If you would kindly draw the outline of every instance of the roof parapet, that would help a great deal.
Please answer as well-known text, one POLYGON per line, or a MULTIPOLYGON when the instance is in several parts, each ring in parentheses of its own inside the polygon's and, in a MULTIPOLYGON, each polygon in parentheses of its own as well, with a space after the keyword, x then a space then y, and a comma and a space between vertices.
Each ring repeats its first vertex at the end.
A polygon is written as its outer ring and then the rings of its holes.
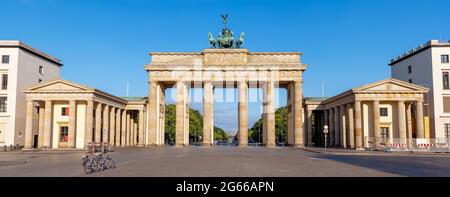
POLYGON ((392 65, 402 60, 419 52, 427 48, 434 46, 450 46, 450 40, 443 42, 444 41, 435 40, 431 40, 423 44, 421 44, 417 47, 410 50, 409 51, 402 54, 391 59, 389 65, 392 65))

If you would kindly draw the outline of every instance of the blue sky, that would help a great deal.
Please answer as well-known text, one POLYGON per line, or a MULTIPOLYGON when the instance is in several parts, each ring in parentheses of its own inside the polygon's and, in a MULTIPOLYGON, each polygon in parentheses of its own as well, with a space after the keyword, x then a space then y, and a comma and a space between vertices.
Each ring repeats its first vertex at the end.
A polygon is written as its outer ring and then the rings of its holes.
MULTIPOLYGON (((65 63, 61 73, 64 78, 104 90, 113 94, 121 96, 126 94, 126 81, 130 83, 130 95, 143 96, 148 95, 147 76, 142 66, 150 62, 149 51, 199 51, 208 47, 207 32, 216 34, 222 26, 220 14, 226 13, 230 14, 229 25, 235 32, 245 32, 246 38, 244 47, 252 51, 303 51, 302 61, 310 66, 304 74, 304 96, 321 96, 321 80, 325 85, 325 96, 331 96, 350 88, 386 78, 390 76, 389 59, 431 39, 450 39, 450 26, 448 25, 450 1, 444 0, 425 0, 421 1, 403 0, 315 0, 299 1, 201 0, 197 1, 177 0, 160 1, 138 0, 6 0, 1 2, 0 13, 1 22, 0 31, 0 39, 8 39, 19 40, 61 59, 65 63), (103 76, 98 74, 107 71, 103 76)), ((216 103, 215 120, 217 125, 229 129, 237 128, 237 104, 234 102, 216 103)), ((250 104, 250 126, 260 113, 260 102, 250 104)), ((278 98, 280 106, 285 104, 285 91, 280 91, 278 98)), ((201 109, 201 104, 193 103, 194 108, 201 109)))

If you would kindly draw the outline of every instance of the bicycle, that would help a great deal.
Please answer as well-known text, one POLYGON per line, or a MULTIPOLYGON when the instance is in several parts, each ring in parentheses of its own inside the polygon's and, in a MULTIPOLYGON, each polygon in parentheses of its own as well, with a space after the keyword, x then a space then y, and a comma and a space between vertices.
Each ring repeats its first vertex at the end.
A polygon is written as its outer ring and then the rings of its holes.
POLYGON ((99 166, 97 161, 96 160, 97 156, 94 153, 90 152, 85 155, 82 156, 82 160, 83 162, 82 164, 84 168, 84 170, 86 174, 90 174, 94 172, 98 172, 99 166))
POLYGON ((82 156, 82 164, 84 168, 84 170, 86 174, 90 174, 94 172, 99 172, 106 169, 110 169, 115 168, 115 164, 113 160, 109 156, 108 152, 112 152, 112 150, 110 146, 109 145, 108 147, 106 143, 101 143, 100 145, 95 143, 90 143, 89 145, 88 143, 89 150, 86 154, 82 156))
POLYGON ((97 155, 96 160, 99 166, 98 171, 115 168, 115 163, 109 156, 109 154, 107 154, 107 151, 105 151, 97 155))

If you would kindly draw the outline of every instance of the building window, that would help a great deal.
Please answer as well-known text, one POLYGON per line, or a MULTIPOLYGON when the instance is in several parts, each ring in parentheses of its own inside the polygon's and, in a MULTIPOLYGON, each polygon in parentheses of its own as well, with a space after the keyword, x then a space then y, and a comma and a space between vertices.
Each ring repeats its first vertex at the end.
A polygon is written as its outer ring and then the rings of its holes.
POLYGON ((2 74, 2 88, 1 86, 2 90, 7 90, 8 82, 8 74, 2 74))
POLYGON ((411 74, 412 72, 412 66, 408 66, 408 74, 411 74))
POLYGON ((10 62, 9 57, 11 56, 7 55, 3 55, 2 58, 2 64, 9 64, 9 60, 10 62))
POLYGON ((441 55, 441 63, 449 63, 449 55, 441 55))
POLYGON ((389 116, 388 115, 388 109, 386 108, 380 108, 380 116, 385 117, 389 116))
POLYGON ((444 113, 450 113, 450 97, 443 97, 443 103, 444 113))
POLYGON ((442 76, 443 80, 443 89, 447 89, 446 90, 450 88, 449 85, 449 72, 443 72, 442 76))
POLYGON ((413 83, 412 79, 409 79, 408 81, 409 83, 413 83))
POLYGON ((39 74, 43 75, 44 73, 44 71, 43 66, 39 66, 39 74))
POLYGON ((6 112, 7 110, 7 97, 0 97, 0 112, 6 112))
POLYGON ((68 127, 66 126, 61 126, 60 129, 60 142, 68 142, 68 127))
POLYGON ((61 110, 61 116, 68 116, 69 114, 69 108, 67 107, 62 107, 61 110))
POLYGON ((445 138, 450 138, 450 124, 446 123, 447 124, 444 124, 445 138))
POLYGON ((43 80, 42 79, 38 79, 38 83, 42 83, 43 80))

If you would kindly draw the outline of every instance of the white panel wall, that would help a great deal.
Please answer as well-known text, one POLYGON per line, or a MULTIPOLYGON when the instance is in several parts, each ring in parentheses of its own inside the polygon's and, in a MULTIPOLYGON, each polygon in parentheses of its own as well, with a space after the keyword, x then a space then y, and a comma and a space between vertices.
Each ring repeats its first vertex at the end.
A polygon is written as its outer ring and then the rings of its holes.
POLYGON ((68 102, 55 102, 53 106, 53 124, 52 122, 53 127, 52 134, 52 148, 58 148, 59 140, 59 134, 60 136, 59 129, 60 125, 64 124, 67 125, 68 125, 69 116, 62 116, 61 113, 63 107, 69 107, 69 106, 68 102))
POLYGON ((16 105, 15 101, 16 99, 17 81, 15 80, 17 77, 19 57, 18 54, 19 48, 0 48, 0 55, 10 55, 9 60, 10 60, 9 64, 2 64, 0 61, 0 72, 8 74, 8 85, 7 90, 0 90, 0 95, 7 96, 7 113, 0 113, 0 124, 3 124, 4 130, 0 135, 3 135, 3 140, 0 140, 0 146, 6 145, 10 145, 15 144, 14 142, 15 136, 14 132, 15 118, 16 116, 15 111, 16 105))
POLYGON ((85 126, 85 122, 86 118, 85 119, 86 109, 86 104, 80 103, 77 104, 76 124, 76 129, 75 138, 76 148, 84 148, 85 126))

